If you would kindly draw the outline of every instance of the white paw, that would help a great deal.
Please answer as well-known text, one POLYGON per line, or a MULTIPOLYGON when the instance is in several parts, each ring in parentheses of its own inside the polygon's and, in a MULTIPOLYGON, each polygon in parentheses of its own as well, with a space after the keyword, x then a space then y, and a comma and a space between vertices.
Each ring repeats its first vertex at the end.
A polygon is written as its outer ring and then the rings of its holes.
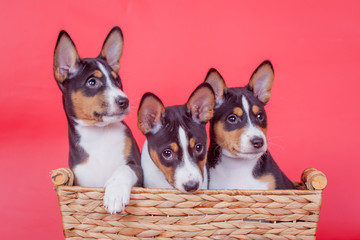
POLYGON ((126 205, 128 205, 130 198, 131 187, 128 186, 128 184, 123 184, 115 182, 117 181, 113 181, 108 183, 107 183, 105 187, 104 204, 105 207, 110 214, 115 214, 124 211, 126 205))

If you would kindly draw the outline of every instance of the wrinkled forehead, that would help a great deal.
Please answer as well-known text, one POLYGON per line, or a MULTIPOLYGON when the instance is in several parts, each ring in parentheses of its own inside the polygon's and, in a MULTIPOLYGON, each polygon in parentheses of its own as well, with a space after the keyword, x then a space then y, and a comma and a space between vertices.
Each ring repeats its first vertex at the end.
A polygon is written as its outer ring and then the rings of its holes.
MULTIPOLYGON (((111 68, 105 60, 100 58, 84 58, 86 59, 81 59, 82 63, 82 72, 85 73, 90 73, 93 71, 97 70, 104 76, 112 74, 112 70, 111 68)), ((99 77, 100 79, 100 76, 99 77)))
POLYGON ((218 114, 225 114, 226 112, 233 111, 234 108, 238 107, 243 108, 244 106, 244 98, 246 101, 247 105, 252 106, 257 106, 262 109, 263 107, 264 109, 264 104, 257 98, 255 96, 252 92, 245 87, 242 87, 238 88, 228 88, 226 92, 224 94, 224 100, 222 105, 217 110, 218 114))
POLYGON ((121 88, 122 88, 121 80, 117 73, 113 71, 106 61, 100 58, 86 58, 84 59, 80 59, 78 64, 79 68, 76 72, 72 73, 69 78, 65 80, 64 85, 67 85, 67 89, 76 90, 81 90, 84 86, 84 82, 92 77, 94 77, 98 80, 102 82, 104 87, 98 90, 100 91, 105 89, 103 88, 111 85, 112 86, 114 82, 121 88))
POLYGON ((186 138, 206 139, 206 133, 205 124, 199 124, 194 122, 190 114, 186 111, 186 107, 183 105, 179 106, 174 106, 165 108, 164 115, 162 119, 162 126, 160 130, 154 134, 149 135, 148 138, 149 142, 154 142, 160 146, 169 144, 169 142, 179 142, 180 140, 179 132, 180 128, 185 132, 186 138))
POLYGON ((248 89, 248 87, 237 87, 235 88, 229 88, 225 91, 224 95, 225 101, 232 102, 237 104, 241 104, 242 102, 242 98, 244 95, 249 102, 250 103, 259 105, 260 104, 264 105, 254 94, 253 92, 248 89))

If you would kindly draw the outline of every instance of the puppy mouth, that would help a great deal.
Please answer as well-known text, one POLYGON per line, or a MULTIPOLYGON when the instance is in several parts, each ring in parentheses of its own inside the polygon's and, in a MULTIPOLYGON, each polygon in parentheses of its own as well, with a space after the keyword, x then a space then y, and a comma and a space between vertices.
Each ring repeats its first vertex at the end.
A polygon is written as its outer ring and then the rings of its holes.
POLYGON ((94 121, 96 121, 95 125, 99 126, 103 126, 111 123, 120 122, 128 115, 129 111, 130 110, 125 110, 121 111, 113 113, 105 113, 101 114, 96 112, 93 113, 94 119, 94 121))
POLYGON ((111 122, 115 121, 119 121, 123 120, 128 113, 117 113, 115 114, 107 114, 102 116, 102 121, 105 122, 109 121, 111 122))
POLYGON ((243 151, 232 149, 232 151, 226 151, 222 153, 226 155, 227 156, 232 158, 249 159, 258 158, 262 156, 265 152, 267 150, 249 151, 245 152, 243 151))
POLYGON ((237 151, 237 154, 252 155, 254 155, 259 154, 265 152, 263 151, 259 151, 247 152, 243 152, 239 151, 238 153, 237 151))
POLYGON ((103 117, 114 117, 112 118, 122 117, 128 114, 127 112, 123 112, 121 113, 116 113, 103 115, 103 117))
POLYGON ((122 118, 129 114, 130 111, 128 107, 127 109, 116 112, 110 113, 105 113, 101 114, 96 112, 94 112, 94 116, 95 118, 100 120, 100 121, 104 119, 105 118, 122 118))
POLYGON ((265 152, 266 151, 254 151, 252 152, 237 152, 236 155, 238 157, 246 159, 250 159, 255 158, 257 159, 261 157, 265 152))

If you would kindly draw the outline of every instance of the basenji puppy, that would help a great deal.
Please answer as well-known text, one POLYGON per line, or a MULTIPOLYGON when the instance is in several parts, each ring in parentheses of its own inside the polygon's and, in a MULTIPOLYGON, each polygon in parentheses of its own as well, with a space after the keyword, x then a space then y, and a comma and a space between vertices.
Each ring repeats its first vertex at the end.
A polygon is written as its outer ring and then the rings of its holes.
POLYGON ((73 42, 68 34, 64 31, 60 32, 55 49, 54 58, 54 74, 63 97, 63 104, 68 122, 69 148, 69 165, 75 175, 75 183, 80 186, 95 187, 105 187, 104 205, 110 213, 121 212, 128 203, 132 186, 141 186, 143 181, 143 175, 141 166, 139 149, 128 126, 122 121, 130 110, 128 97, 123 91, 122 83, 118 74, 119 68, 119 60, 122 54, 123 46, 123 36, 120 27, 114 27, 105 39, 99 56, 95 58, 80 58, 73 42))
POLYGON ((204 83, 197 87, 188 100, 186 104, 174 106, 165 107, 159 98, 151 93, 145 93, 142 98, 138 112, 138 127, 146 137, 143 147, 141 157, 141 161, 144 172, 144 187, 153 188, 176 188, 181 191, 187 193, 207 188, 207 171, 206 167, 207 151, 207 135, 205 125, 213 117, 213 109, 215 105, 215 97, 211 85, 204 83))
POLYGON ((268 61, 264 61, 253 73, 246 87, 227 88, 222 76, 215 69, 211 69, 208 73, 205 81, 212 86, 216 97, 216 104, 214 116, 210 123, 210 143, 208 155, 209 181, 209 189, 256 189, 260 190, 283 189, 293 189, 294 185, 279 168, 267 150, 267 119, 264 107, 270 98, 271 90, 274 78, 274 72, 272 64, 268 61))

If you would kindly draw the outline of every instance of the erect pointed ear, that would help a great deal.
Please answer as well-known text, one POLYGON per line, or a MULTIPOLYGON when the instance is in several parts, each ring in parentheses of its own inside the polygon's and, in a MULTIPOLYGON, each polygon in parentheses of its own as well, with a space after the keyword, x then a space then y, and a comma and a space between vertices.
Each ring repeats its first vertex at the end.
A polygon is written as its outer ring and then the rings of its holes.
POLYGON ((73 42, 67 32, 61 31, 59 34, 57 42, 54 53, 54 60, 53 67, 55 79, 60 83, 70 76, 68 75, 77 71, 77 63, 79 59, 79 55, 73 42))
POLYGON ((151 132, 151 133, 155 133, 160 129, 161 125, 161 118, 165 110, 165 108, 163 104, 159 98, 155 95, 149 92, 144 94, 141 100, 138 112, 138 124, 137 124, 140 131, 145 135, 151 132))
POLYGON ((108 63, 114 71, 118 72, 120 68, 119 61, 123 51, 123 35, 121 29, 117 26, 116 26, 112 28, 112 29, 109 33, 104 42, 103 45, 100 55, 105 58, 108 63))
POLYGON ((205 123, 207 122, 213 117, 215 104, 215 95, 213 90, 209 83, 201 83, 195 90, 191 95, 186 105, 187 107, 190 111, 193 119, 198 122, 205 123))
POLYGON ((273 67, 270 61, 267 60, 262 63, 259 66, 253 73, 251 77, 248 85, 252 90, 257 98, 262 102, 265 104, 269 101, 271 94, 271 90, 274 78, 274 72, 273 67))
POLYGON ((206 78, 205 77, 205 82, 206 82, 210 84, 214 92, 216 101, 216 106, 220 106, 223 100, 224 91, 228 88, 227 87, 222 77, 218 71, 216 69, 212 68, 208 71, 206 78))

